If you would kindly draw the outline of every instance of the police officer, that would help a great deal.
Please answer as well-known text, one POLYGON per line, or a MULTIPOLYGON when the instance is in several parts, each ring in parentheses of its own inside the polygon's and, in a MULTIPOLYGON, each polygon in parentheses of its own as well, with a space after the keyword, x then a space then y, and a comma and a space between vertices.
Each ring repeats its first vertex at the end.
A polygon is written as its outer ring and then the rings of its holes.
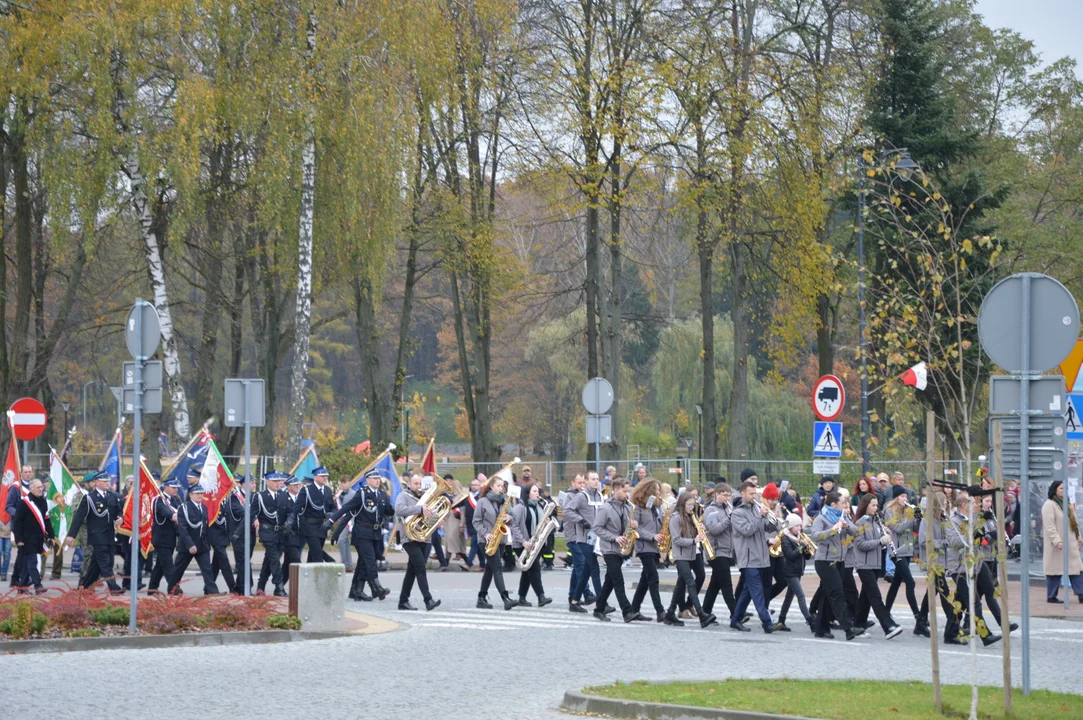
POLYGON ((300 518, 296 513, 296 509, 299 504, 302 485, 301 479, 291 475, 286 482, 287 491, 283 494, 287 514, 284 524, 284 560, 282 568, 283 583, 288 583, 290 578, 289 569, 292 564, 301 562, 301 550, 304 545, 304 538, 298 527, 298 522, 300 518))
POLYGON ((242 595, 244 591, 244 573, 247 572, 251 586, 251 573, 250 560, 256 540, 256 517, 254 508, 249 519, 252 523, 248 556, 246 561, 244 552, 245 538, 245 509, 246 499, 249 494, 248 484, 250 477, 238 474, 234 480, 235 484, 232 492, 223 502, 222 512, 225 513, 233 550, 235 577, 235 583, 230 589, 233 594, 242 595))
POLYGON ((90 588, 100 577, 106 581, 111 594, 121 594, 122 590, 114 578, 113 563, 115 532, 120 520, 122 512, 120 497, 109 489, 110 477, 106 472, 99 472, 94 474, 90 483, 90 491, 84 501, 74 515, 65 543, 69 547, 73 544, 74 538, 85 521, 87 528, 87 541, 91 548, 91 557, 88 562, 92 565, 79 583, 82 588, 90 588))
POLYGON ((388 496, 380 487, 382 478, 378 471, 372 469, 364 476, 364 483, 343 507, 331 515, 325 523, 326 527, 349 516, 353 523, 351 542, 358 554, 358 562, 355 568, 349 599, 368 601, 374 599, 363 591, 367 582, 374 596, 383 601, 391 591, 378 583, 377 554, 382 537, 382 527, 386 519, 394 516, 395 509, 388 496))
POLYGON ((334 494, 328 484, 329 473, 322 465, 313 471, 313 484, 305 486, 298 494, 295 504, 287 521, 287 525, 295 524, 296 529, 302 537, 301 546, 308 545, 307 563, 324 562, 323 545, 328 535, 323 523, 334 510, 334 494))
POLYGON ((181 504, 178 496, 180 481, 176 479, 171 479, 164 482, 161 487, 163 494, 152 500, 152 542, 156 559, 149 582, 148 595, 160 594, 160 584, 163 577, 169 581, 174 571, 173 555, 177 545, 177 511, 181 504))
POLYGON ((200 485, 196 484, 189 487, 187 500, 182 504, 177 513, 177 526, 180 542, 176 555, 174 571, 169 583, 169 591, 172 595, 178 590, 178 586, 190 562, 195 559, 203 578, 205 595, 219 595, 211 570, 208 512, 202 502, 204 491, 200 485))
POLYGON ((229 523, 225 506, 225 502, 219 504, 218 511, 214 521, 209 526, 207 535, 210 549, 212 580, 216 582, 220 572, 230 592, 235 586, 233 569, 230 563, 228 550, 230 546, 231 527, 229 523))
POLYGON ((264 545, 265 553, 257 587, 257 594, 264 594, 269 576, 273 584, 274 596, 282 598, 286 594, 283 588, 282 556, 283 552, 285 520, 289 511, 288 493, 282 489, 287 477, 283 473, 271 472, 264 476, 266 488, 256 495, 256 503, 253 509, 260 542, 264 545))

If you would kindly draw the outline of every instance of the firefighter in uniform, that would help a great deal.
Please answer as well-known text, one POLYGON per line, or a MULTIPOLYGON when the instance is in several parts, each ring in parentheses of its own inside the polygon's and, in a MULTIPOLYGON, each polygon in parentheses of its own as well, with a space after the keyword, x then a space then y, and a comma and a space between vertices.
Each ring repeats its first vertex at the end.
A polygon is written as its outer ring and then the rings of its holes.
POLYGON ((365 474, 364 483, 343 507, 331 515, 324 524, 327 529, 336 521, 348 522, 347 518, 352 519, 353 525, 351 543, 357 551, 358 558, 349 595, 350 599, 368 601, 375 597, 383 601, 391 591, 381 585, 378 578, 377 557, 382 541, 382 530, 385 520, 394 516, 395 511, 388 495, 380 487, 382 478, 378 471, 372 470, 365 474), (373 597, 365 593, 366 582, 371 589, 373 597))

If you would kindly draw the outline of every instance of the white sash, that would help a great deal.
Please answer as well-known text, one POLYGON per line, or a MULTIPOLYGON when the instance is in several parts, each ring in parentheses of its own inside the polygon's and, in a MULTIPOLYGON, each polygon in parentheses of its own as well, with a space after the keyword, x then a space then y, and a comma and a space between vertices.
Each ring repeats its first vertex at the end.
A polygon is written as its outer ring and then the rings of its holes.
POLYGON ((43 535, 47 535, 47 533, 42 515, 40 511, 34 503, 30 499, 29 495, 23 495, 22 501, 30 508, 42 531, 43 535))

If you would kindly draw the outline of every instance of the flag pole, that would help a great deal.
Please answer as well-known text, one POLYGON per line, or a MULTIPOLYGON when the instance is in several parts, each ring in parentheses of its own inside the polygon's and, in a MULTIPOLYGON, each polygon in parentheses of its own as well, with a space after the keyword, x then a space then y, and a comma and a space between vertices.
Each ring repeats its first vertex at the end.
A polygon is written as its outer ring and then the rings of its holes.
POLYGON ((361 471, 353 478, 353 482, 363 479, 364 475, 374 468, 381 460, 393 450, 397 448, 394 443, 389 443, 387 448, 378 455, 361 471))
POLYGON ((206 420, 199 431, 193 435, 181 451, 178 452, 173 461, 162 473, 163 478, 167 477, 176 468, 180 461, 194 445, 202 435, 209 432, 209 427, 214 420, 213 415, 206 420))

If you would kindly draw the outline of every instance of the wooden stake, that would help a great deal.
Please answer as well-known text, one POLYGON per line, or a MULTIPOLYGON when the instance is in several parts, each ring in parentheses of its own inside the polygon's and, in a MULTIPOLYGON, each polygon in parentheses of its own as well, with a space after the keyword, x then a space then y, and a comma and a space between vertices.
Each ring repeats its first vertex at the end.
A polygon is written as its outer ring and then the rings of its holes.
MULTIPOLYGON (((993 438, 993 452, 995 472, 994 484, 998 491, 994 495, 997 531, 996 552, 998 563, 998 579, 1001 592, 1000 596, 1002 617, 1001 633, 1002 637, 1003 701, 1005 714, 1010 715, 1012 711, 1012 690, 1011 669, 1009 599, 1006 563, 1007 558, 1005 500, 1003 493, 1004 487, 1002 465, 1002 442, 999 424, 993 438)), ((1028 591, 1028 583, 1023 585, 1023 593, 1028 591)))
POLYGON ((938 713, 943 713, 940 674, 938 639, 938 623, 937 610, 938 604, 935 559, 935 546, 931 524, 939 520, 935 517, 936 505, 932 483, 935 476, 935 413, 927 410, 926 417, 926 512, 922 521, 926 523, 925 542, 925 559, 928 602, 931 655, 931 672, 935 707, 938 713))

